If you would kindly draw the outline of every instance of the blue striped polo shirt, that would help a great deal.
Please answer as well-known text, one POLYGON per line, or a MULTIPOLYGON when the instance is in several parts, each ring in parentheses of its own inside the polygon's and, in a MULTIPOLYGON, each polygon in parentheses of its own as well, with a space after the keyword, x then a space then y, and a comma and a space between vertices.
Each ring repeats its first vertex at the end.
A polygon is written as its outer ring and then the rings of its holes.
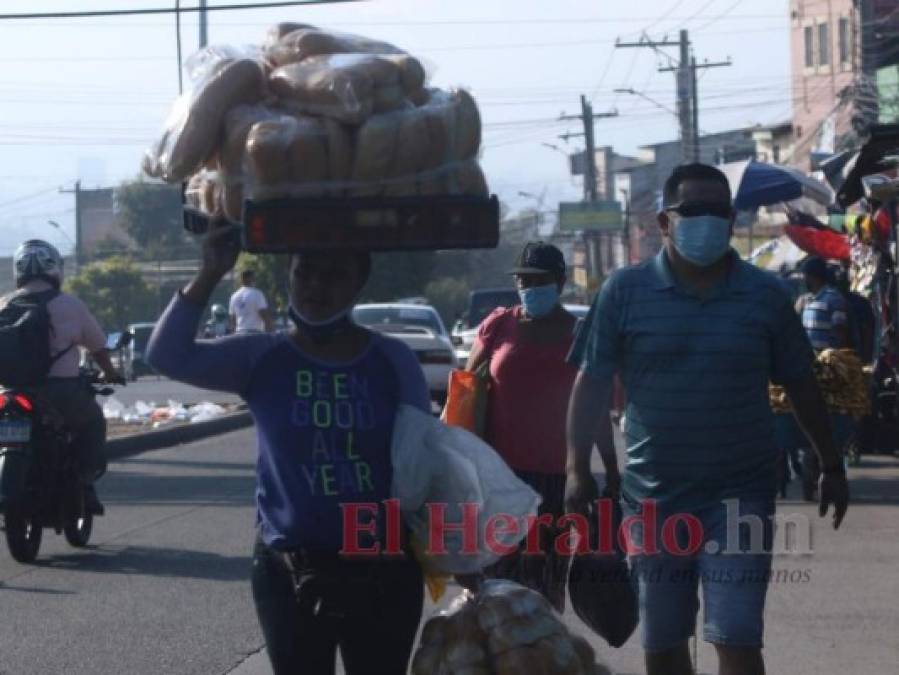
POLYGON ((627 393, 625 436, 628 460, 622 483, 623 496, 632 502, 653 498, 662 512, 699 509, 730 497, 774 497, 776 450, 773 419, 768 396, 769 380, 780 384, 812 375, 813 351, 792 302, 775 276, 746 263, 732 250, 730 274, 722 284, 704 297, 695 296, 675 281, 664 249, 651 261, 615 272, 606 282, 593 304, 568 359, 590 375, 605 379, 618 372, 627 393))
POLYGON ((829 286, 824 286, 804 307, 802 313, 802 322, 814 349, 819 350, 842 347, 838 343, 833 328, 840 325, 846 325, 848 320, 847 303, 841 294, 835 289, 829 286))

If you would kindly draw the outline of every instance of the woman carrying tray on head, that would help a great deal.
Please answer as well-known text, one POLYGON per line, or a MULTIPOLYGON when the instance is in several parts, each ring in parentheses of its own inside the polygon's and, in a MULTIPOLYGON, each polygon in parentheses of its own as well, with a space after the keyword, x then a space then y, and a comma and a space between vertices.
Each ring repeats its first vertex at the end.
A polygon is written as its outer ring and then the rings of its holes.
POLYGON ((172 302, 157 325, 148 348, 148 361, 161 373, 196 386, 237 393, 247 401, 256 423, 258 443, 257 482, 257 533, 252 574, 253 596, 275 675, 333 673, 339 645, 347 674, 404 675, 422 611, 423 585, 419 564, 409 555, 359 555, 360 550, 386 545, 387 524, 383 505, 376 514, 362 506, 355 512, 358 532, 345 532, 343 517, 349 505, 381 504, 390 497, 392 470, 390 455, 394 418, 399 405, 405 403, 430 412, 428 389, 415 356, 400 342, 368 331, 352 323, 349 315, 369 275, 371 262, 368 252, 348 251, 293 255, 290 267, 290 314, 296 328, 289 334, 239 334, 211 341, 195 340, 197 327, 213 289, 235 263, 238 251, 227 228, 217 228, 205 239, 201 271, 172 302))

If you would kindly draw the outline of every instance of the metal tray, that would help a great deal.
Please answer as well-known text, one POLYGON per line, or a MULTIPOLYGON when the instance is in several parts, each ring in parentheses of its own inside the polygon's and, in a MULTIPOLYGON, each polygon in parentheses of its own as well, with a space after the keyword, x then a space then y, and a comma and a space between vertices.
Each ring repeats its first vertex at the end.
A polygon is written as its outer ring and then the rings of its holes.
MULTIPOLYGON (((496 195, 488 198, 451 195, 421 197, 327 198, 287 198, 262 201, 245 200, 242 221, 242 246, 246 251, 254 253, 287 253, 310 250, 327 250, 355 248, 379 251, 464 249, 496 248, 499 240, 499 202, 496 195)), ((195 234, 203 234, 209 227, 209 216, 191 207, 184 205, 184 228, 195 234)))

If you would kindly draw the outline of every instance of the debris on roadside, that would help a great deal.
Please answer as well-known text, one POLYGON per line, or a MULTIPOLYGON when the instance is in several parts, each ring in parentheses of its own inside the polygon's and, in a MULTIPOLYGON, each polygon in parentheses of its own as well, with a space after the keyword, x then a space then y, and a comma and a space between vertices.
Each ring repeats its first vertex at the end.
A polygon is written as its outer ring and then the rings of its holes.
POLYGON ((103 412, 109 426, 111 436, 124 435, 147 429, 154 429, 174 424, 195 423, 209 421, 235 411, 237 406, 233 404, 221 405, 208 401, 187 405, 179 401, 169 400, 166 405, 158 405, 154 402, 137 401, 132 405, 126 405, 114 397, 110 397, 103 403, 103 412))

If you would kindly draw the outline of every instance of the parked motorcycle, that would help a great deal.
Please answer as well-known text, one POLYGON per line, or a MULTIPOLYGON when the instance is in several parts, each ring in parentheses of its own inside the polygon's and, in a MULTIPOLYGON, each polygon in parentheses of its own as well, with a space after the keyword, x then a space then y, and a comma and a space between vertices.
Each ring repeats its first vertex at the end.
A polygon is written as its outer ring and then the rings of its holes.
MULTIPOLYGON (((23 388, 0 389, 0 511, 3 515, 7 546, 13 558, 21 563, 32 563, 37 558, 44 529, 52 529, 58 534, 63 534, 72 547, 83 547, 88 544, 92 531, 94 514, 85 509, 83 487, 78 478, 77 454, 73 447, 74 434, 64 424, 60 415, 39 399, 32 389, 23 388)), ((82 383, 96 396, 109 396, 114 389, 101 385, 99 370, 84 367, 81 372, 82 383)), ((111 351, 120 351, 131 342, 131 333, 115 334, 115 342, 106 346, 111 351)))

